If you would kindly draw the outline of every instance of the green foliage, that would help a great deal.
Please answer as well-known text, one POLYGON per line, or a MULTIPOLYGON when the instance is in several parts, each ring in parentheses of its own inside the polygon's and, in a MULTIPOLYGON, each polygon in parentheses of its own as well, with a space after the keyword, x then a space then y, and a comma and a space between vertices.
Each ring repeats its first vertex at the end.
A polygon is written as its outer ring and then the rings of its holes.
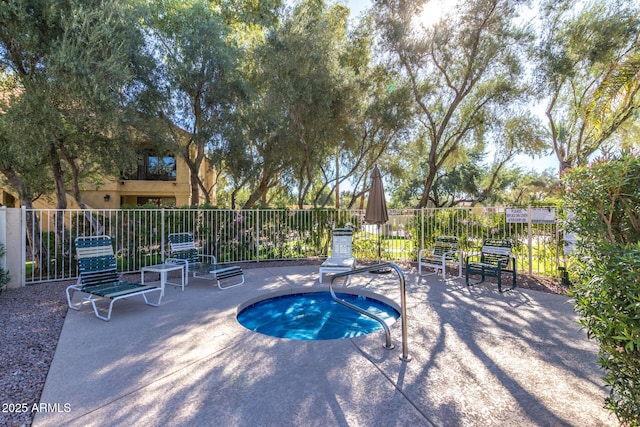
POLYGON ((594 245, 599 246, 601 241, 620 245, 636 243, 640 240, 640 160, 636 156, 626 153, 609 159, 602 158, 593 162, 587 167, 583 167, 571 172, 564 177, 564 181, 566 192, 565 209, 581 216, 575 220, 570 222, 571 230, 579 234, 583 240, 583 245, 594 245))
MULTIPOLYGON (((167 0, 149 3, 149 10, 143 28, 148 36, 148 48, 152 51, 157 63, 156 71, 158 75, 156 85, 163 97, 154 107, 168 121, 163 125, 166 130, 165 141, 172 151, 180 154, 188 166, 191 182, 191 204, 198 204, 201 192, 206 202, 210 203, 210 196, 199 173, 206 154, 219 167, 221 160, 228 152, 223 135, 228 121, 232 120, 234 103, 244 96, 242 86, 237 79, 237 62, 239 55, 235 40, 231 36, 231 29, 220 11, 209 2, 194 0, 188 2, 167 0)), ((232 15, 225 19, 234 19, 232 15)))
MULTIPOLYGON (((354 239, 352 249, 353 253, 357 253, 359 257, 364 259, 377 260, 378 258, 378 252, 379 244, 376 236, 361 235, 360 237, 354 239)), ((380 249, 381 259, 389 259, 385 252, 384 247, 381 243, 380 249)))
MULTIPOLYGON (((419 246, 420 238, 424 239, 425 246, 431 246, 437 237, 451 234, 451 230, 456 230, 455 235, 459 238, 460 246, 466 250, 470 250, 479 248, 485 238, 508 238, 512 236, 508 228, 505 223, 506 220, 504 215, 488 215, 484 210, 462 209, 443 210, 437 209, 427 210, 427 215, 434 218, 427 218, 423 237, 419 233, 420 230, 415 230, 418 237, 418 248, 419 246)), ((516 240, 514 250, 517 249, 519 243, 516 240)))
POLYGON ((624 424, 635 426, 640 425, 640 305, 640 180, 640 159, 627 153, 612 158, 599 160, 586 167, 577 168, 564 176, 566 188, 566 209, 572 214, 567 217, 567 230, 574 232, 579 236, 576 258, 571 270, 575 286, 572 292, 577 310, 582 315, 581 324, 587 329, 589 336, 600 344, 599 362, 605 371, 605 381, 611 388, 606 404, 624 424))
MULTIPOLYGON (((131 143, 132 122, 136 116, 129 108, 144 90, 143 82, 148 74, 141 51, 144 41, 135 24, 135 10, 129 3, 118 0, 101 1, 87 0, 71 0, 54 2, 15 0, 0 3, 0 72, 9 96, 3 90, 0 125, 0 171, 18 194, 23 205, 28 206, 41 194, 49 196, 55 191, 57 207, 63 209, 67 207, 66 189, 70 189, 78 204, 82 206, 80 185, 97 180, 96 174, 115 174, 121 169, 136 167, 136 144, 131 143)), ((39 242, 32 242, 36 252, 40 247, 39 242)))
POLYGON ((586 164, 590 156, 599 149, 638 108, 640 100, 636 95, 640 87, 640 82, 637 78, 640 50, 637 38, 640 21, 637 2, 621 0, 578 2, 566 2, 559 8, 556 0, 546 0, 541 3, 542 15, 542 34, 538 40, 534 55, 540 97, 549 100, 546 109, 550 134, 562 170, 586 164))
POLYGON ((506 192, 505 197, 507 203, 513 206, 540 206, 559 205, 559 201, 562 196, 562 188, 556 171, 554 172, 550 168, 541 173, 531 171, 524 173, 518 171, 513 183, 506 192))
MULTIPOLYGON (((267 33, 265 41, 250 52, 253 61, 247 69, 247 82, 251 87, 251 96, 238 127, 246 130, 236 137, 245 139, 233 142, 242 145, 245 152, 252 153, 253 163, 248 170, 246 165, 241 165, 252 178, 252 190, 244 206, 248 208, 254 207, 260 199, 265 200, 268 191, 284 185, 295 190, 296 203, 301 209, 308 199, 313 186, 322 176, 324 164, 339 151, 341 142, 349 139, 349 121, 353 116, 354 95, 359 89, 352 83, 353 71, 345 64, 354 60, 347 58, 346 19, 347 10, 341 5, 328 6, 322 1, 303 1, 284 14, 281 25, 273 28, 267 33)), ((228 166, 233 167, 231 158, 228 166)))
MULTIPOLYGON (((191 231, 204 254, 215 255, 219 263, 230 262, 273 259, 287 259, 326 256, 330 242, 330 232, 334 225, 345 226, 351 219, 342 211, 321 210, 309 212, 284 209, 236 210, 221 210, 209 205, 176 209, 138 208, 124 208, 115 213, 98 211, 94 213, 94 221, 104 226, 103 233, 114 237, 116 245, 114 249, 118 259, 118 269, 122 271, 134 271, 144 266, 161 262, 163 249, 160 244, 163 229, 165 241, 169 233, 191 231)), ((65 233, 63 248, 68 248, 63 252, 50 249, 50 263, 57 265, 59 274, 64 270, 75 270, 75 259, 68 254, 75 252, 73 242, 77 236, 91 229, 91 223, 81 211, 71 218, 72 225, 65 233)), ((55 240, 53 233, 43 233, 42 243, 52 245, 55 240)))
POLYGON ((606 401, 607 406, 622 420, 629 425, 640 426, 640 274, 640 247, 638 243, 621 246, 603 243, 597 254, 582 252, 573 267, 576 285, 573 294, 578 311, 582 317, 581 324, 587 329, 589 336, 600 344, 599 362, 605 371, 604 381, 611 387, 610 395, 606 401))

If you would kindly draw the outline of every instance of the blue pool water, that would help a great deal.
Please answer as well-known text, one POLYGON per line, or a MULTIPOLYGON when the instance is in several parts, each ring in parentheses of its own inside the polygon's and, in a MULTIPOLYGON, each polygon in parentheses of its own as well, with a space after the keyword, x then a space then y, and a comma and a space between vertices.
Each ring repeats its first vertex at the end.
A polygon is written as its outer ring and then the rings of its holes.
MULTIPOLYGON (((382 330, 382 326, 376 321, 336 302, 331 297, 330 291, 286 295, 267 299, 258 302, 245 308, 238 314, 237 319, 244 327, 253 331, 272 336, 300 340, 323 340, 347 338, 363 335, 382 330)), ((394 308, 387 304, 372 298, 341 293, 337 293, 338 297, 350 303, 366 310, 376 315, 382 319, 390 326, 400 315, 394 308)))

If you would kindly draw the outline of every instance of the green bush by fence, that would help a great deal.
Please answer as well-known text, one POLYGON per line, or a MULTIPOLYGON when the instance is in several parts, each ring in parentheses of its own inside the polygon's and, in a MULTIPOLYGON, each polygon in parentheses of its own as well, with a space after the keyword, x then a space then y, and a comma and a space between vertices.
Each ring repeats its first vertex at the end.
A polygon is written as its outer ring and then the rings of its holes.
POLYGON ((566 210, 572 214, 567 216, 567 228, 579 236, 575 261, 570 273, 574 287, 572 291, 581 320, 589 335, 600 344, 599 362, 606 372, 604 378, 611 390, 606 404, 618 417, 624 425, 640 426, 640 159, 627 153, 618 157, 597 161, 589 166, 573 170, 564 177, 566 189, 566 210))

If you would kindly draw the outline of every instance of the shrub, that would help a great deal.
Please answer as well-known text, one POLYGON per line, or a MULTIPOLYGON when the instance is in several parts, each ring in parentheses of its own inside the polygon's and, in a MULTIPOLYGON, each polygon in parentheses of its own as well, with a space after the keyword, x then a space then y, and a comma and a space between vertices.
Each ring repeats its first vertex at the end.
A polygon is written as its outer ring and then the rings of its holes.
POLYGON ((586 167, 578 168, 566 174, 564 180, 566 192, 565 201, 566 212, 571 212, 567 219, 567 231, 574 232, 579 236, 575 255, 576 259, 570 271, 574 284, 572 291, 577 311, 581 316, 581 323, 587 330, 589 336, 599 343, 599 362, 605 372, 604 380, 611 389, 606 404, 625 425, 640 426, 640 159, 630 154, 626 153, 609 159, 601 159, 586 167))

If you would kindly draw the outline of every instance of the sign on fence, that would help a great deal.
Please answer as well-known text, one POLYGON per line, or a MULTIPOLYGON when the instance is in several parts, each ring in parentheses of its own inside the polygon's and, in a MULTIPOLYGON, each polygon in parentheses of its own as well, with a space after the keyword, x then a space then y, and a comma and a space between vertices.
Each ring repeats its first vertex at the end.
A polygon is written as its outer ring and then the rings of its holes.
MULTIPOLYGON (((555 208, 530 208, 531 212, 531 223, 538 224, 551 224, 555 223, 555 208)), ((529 219, 529 209, 525 208, 506 208, 506 219, 507 223, 528 223, 529 219)))
POLYGON ((506 223, 528 223, 528 209, 524 208, 506 208, 506 223))

